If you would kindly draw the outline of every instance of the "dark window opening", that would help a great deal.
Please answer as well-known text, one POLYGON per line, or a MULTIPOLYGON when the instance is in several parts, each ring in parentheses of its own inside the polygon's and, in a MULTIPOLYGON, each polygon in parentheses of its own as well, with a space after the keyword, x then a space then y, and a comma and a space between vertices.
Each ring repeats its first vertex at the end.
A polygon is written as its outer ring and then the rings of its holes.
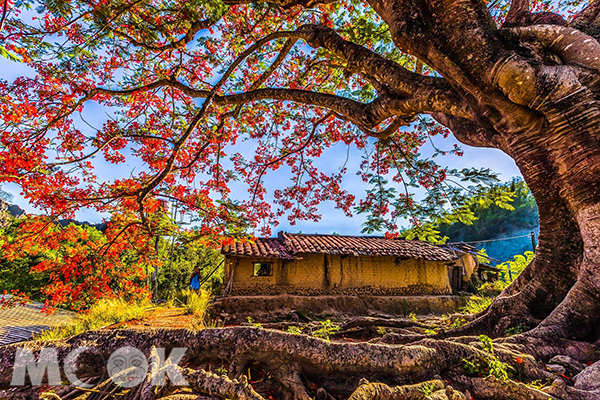
POLYGON ((271 264, 269 263, 254 263, 253 266, 253 276, 271 276, 271 264))

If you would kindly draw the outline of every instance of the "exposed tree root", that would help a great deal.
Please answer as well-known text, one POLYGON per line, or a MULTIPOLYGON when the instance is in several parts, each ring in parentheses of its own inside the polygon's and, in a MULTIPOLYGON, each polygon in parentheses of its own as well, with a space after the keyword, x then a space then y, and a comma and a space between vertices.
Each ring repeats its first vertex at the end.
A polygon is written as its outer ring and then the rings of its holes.
POLYGON ((447 393, 445 385, 441 380, 435 380, 423 382, 419 384, 399 386, 391 387, 382 383, 371 383, 363 379, 358 387, 347 400, 421 400, 425 398, 433 399, 462 400, 466 399, 466 395, 454 391, 450 388, 447 393), (447 397, 450 392, 452 397, 447 397))
POLYGON ((398 319, 389 319, 369 317, 358 317, 349 320, 343 323, 340 328, 342 330, 347 330, 352 328, 361 327, 377 327, 400 328, 416 327, 425 328, 429 328, 428 325, 420 322, 402 318, 398 319))
MULTIPOLYGON (((510 380, 470 377, 465 369, 465 359, 484 369, 498 361, 513 371, 516 378, 524 382, 554 380, 557 376, 546 370, 544 364, 525 354, 531 342, 522 341, 523 335, 494 342, 493 352, 485 348, 477 337, 452 338, 444 340, 421 337, 409 345, 333 342, 304 335, 294 335, 279 331, 245 327, 198 330, 117 330, 88 332, 65 341, 32 342, 0 348, 0 389, 9 389, 15 353, 18 347, 29 347, 35 352, 44 346, 55 347, 61 360, 70 350, 80 346, 91 346, 106 359, 115 350, 125 346, 134 346, 149 357, 149 372, 141 385, 131 389, 121 388, 108 378, 91 390, 77 392, 74 386, 60 390, 69 397, 90 400, 109 395, 126 400, 150 399, 189 400, 201 395, 220 399, 265 400, 271 392, 276 400, 339 400, 349 398, 353 400, 379 399, 384 400, 405 399, 470 400, 470 393, 477 399, 496 399, 494 391, 502 389, 504 394, 520 398, 542 399, 594 399, 590 393, 554 384, 547 393, 510 380), (182 389, 168 378, 164 386, 154 386, 153 380, 158 372, 157 348, 187 347, 187 352, 176 367, 190 385, 182 389), (222 368, 219 374, 208 372, 210 368, 222 368), (451 382, 452 388, 441 379, 451 382), (371 383, 361 378, 379 382, 371 383)), ((91 379, 104 373, 102 365, 89 366, 84 354, 79 362, 78 378, 91 379)))
POLYGON ((540 400, 548 400, 553 398, 549 394, 522 383, 509 380, 505 381, 501 381, 491 376, 484 378, 472 378, 464 376, 459 376, 455 378, 454 383, 461 388, 466 388, 471 393, 473 397, 490 400, 504 400, 512 398, 517 399, 540 400))

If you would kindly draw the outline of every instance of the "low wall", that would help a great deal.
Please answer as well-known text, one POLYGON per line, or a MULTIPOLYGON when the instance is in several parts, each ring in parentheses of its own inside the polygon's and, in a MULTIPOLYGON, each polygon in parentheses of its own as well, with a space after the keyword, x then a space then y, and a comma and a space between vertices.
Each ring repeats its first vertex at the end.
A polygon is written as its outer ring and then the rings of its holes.
POLYGON ((342 295, 351 296, 401 296, 434 295, 446 295, 451 293, 450 287, 437 287, 432 285, 422 284, 418 284, 402 287, 391 287, 371 286, 349 287, 319 288, 286 286, 269 284, 256 285, 254 286, 249 285, 245 286, 238 284, 234 284, 231 294, 233 296, 255 296, 294 295, 302 297, 311 296, 332 296, 334 297, 342 295))
POLYGON ((247 317, 251 317, 256 321, 265 322, 275 319, 288 316, 292 313, 308 313, 316 315, 365 316, 382 316, 401 317, 413 313, 420 315, 450 313, 456 311, 465 304, 465 298, 458 296, 443 295, 435 296, 353 296, 341 295, 319 296, 301 296, 284 294, 273 296, 231 296, 217 299, 210 305, 209 314, 211 319, 220 321, 226 324, 246 321, 247 317))

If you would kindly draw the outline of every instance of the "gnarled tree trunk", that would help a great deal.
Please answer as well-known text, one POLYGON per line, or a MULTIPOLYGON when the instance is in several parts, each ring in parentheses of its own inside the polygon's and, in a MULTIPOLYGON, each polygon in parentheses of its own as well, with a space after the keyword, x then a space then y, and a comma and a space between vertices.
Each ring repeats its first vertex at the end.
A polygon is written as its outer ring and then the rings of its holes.
MULTIPOLYGON (((598 100, 600 61, 600 44, 583 31, 558 25, 539 24, 547 21, 547 15, 528 14, 527 18, 511 22, 512 28, 497 29, 487 16, 483 3, 472 1, 431 2, 425 7, 421 2, 371 1, 373 6, 389 25, 396 45, 436 69, 460 96, 472 114, 470 118, 432 112, 433 117, 452 129, 459 141, 469 145, 500 148, 516 161, 539 206, 540 224, 539 243, 534 260, 523 273, 496 301, 492 307, 459 332, 492 331, 501 336, 509 326, 521 322, 539 324, 528 336, 550 339, 590 339, 600 317, 600 154, 600 110, 598 100)), ((593 25, 593 18, 588 16, 586 27, 593 25)))

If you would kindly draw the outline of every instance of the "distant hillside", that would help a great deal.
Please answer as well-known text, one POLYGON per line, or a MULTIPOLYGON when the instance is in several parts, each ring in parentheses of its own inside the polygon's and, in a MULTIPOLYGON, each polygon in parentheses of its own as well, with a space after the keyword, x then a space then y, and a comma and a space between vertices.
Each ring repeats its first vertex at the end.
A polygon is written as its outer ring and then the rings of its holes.
MULTIPOLYGON (((25 211, 17 205, 8 203, 0 198, 0 214, 4 212, 8 213, 12 217, 16 218, 20 217, 25 214, 25 211)), ((92 224, 87 221, 80 221, 72 219, 60 219, 57 223, 62 226, 67 226, 72 223, 79 226, 82 225, 89 226, 93 227, 102 232, 106 231, 106 223, 102 223, 92 224)), ((0 226, 3 225, 6 218, 2 218, 0 215, 0 226)))
POLYGON ((440 226, 441 234, 450 237, 449 242, 472 242, 492 240, 494 241, 482 243, 472 243, 479 249, 485 248, 490 257, 503 261, 507 260, 517 254, 522 254, 526 251, 532 251, 530 232, 534 231, 536 239, 539 228, 537 205, 528 188, 522 180, 516 179, 503 184, 518 195, 511 204, 516 210, 510 211, 494 206, 487 209, 475 209, 475 215, 479 218, 471 226, 460 223, 440 226), (518 238, 503 240, 494 239, 511 238, 516 236, 524 236, 518 238))

